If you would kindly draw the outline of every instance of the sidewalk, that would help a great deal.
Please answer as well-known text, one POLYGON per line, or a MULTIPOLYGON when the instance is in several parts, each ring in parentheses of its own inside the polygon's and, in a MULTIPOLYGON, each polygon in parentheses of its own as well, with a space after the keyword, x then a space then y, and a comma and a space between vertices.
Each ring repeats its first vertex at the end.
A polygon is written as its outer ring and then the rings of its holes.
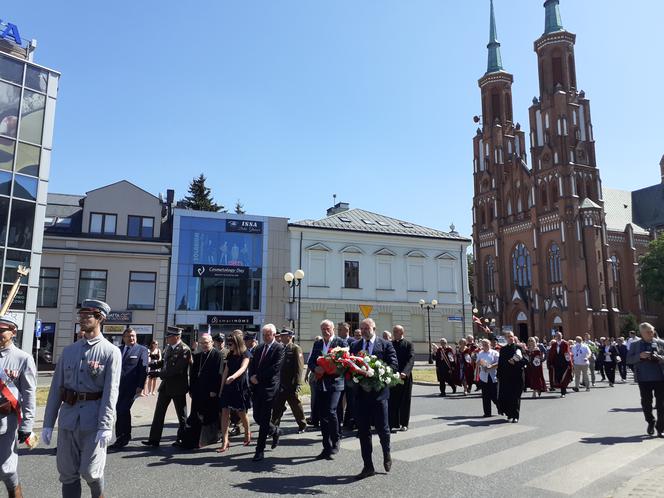
POLYGON ((611 494, 611 498, 660 498, 664 496, 664 466, 660 466, 653 468, 647 469, 642 472, 628 481, 611 494))

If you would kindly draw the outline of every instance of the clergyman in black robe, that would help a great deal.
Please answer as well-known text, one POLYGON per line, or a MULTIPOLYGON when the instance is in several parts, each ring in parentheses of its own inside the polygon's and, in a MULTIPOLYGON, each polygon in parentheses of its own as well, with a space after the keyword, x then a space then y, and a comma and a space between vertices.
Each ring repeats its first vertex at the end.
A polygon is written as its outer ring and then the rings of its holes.
POLYGON ((513 333, 509 332, 504 335, 509 343, 500 349, 498 366, 497 370, 498 386, 498 406, 499 412, 507 416, 509 420, 515 423, 519 421, 521 396, 523 389, 523 370, 527 364, 523 351, 516 343, 516 339, 513 333))

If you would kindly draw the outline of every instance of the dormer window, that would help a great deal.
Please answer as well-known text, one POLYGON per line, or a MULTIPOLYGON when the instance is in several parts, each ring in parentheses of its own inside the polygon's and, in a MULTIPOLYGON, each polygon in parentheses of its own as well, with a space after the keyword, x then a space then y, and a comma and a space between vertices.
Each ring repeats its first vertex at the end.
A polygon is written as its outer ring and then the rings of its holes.
POLYGON ((90 216, 89 233, 93 234, 112 235, 116 235, 117 215, 113 214, 99 213, 91 213, 90 216))
POLYGON ((149 217, 133 216, 128 216, 127 233, 127 237, 146 238, 154 238, 154 217, 149 217))

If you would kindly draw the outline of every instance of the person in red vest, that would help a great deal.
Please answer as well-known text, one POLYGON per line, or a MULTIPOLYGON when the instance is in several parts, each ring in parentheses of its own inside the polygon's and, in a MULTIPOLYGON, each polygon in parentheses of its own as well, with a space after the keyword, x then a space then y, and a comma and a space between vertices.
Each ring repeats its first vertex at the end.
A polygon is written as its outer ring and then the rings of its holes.
POLYGON ((569 348, 569 344, 563 340, 561 332, 555 333, 555 340, 551 342, 551 346, 548 354, 547 365, 549 371, 550 389, 552 392, 556 388, 560 388, 562 397, 566 397, 566 389, 572 378, 572 360, 569 348))
POLYGON ((536 340, 533 336, 528 339, 526 355, 528 360, 525 373, 526 387, 531 389, 533 392, 532 397, 541 396, 541 392, 546 392, 547 388, 543 373, 543 365, 544 361, 542 353, 537 346, 536 340))

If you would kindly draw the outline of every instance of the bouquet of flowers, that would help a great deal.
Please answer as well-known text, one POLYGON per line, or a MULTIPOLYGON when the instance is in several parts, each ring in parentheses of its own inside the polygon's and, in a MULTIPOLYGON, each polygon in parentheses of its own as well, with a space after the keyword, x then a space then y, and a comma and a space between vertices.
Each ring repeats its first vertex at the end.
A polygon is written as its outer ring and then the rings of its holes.
POLYGON ((358 385, 366 391, 378 391, 386 387, 392 387, 399 384, 403 384, 403 380, 390 367, 373 355, 369 355, 362 351, 357 356, 349 354, 349 348, 335 348, 317 359, 316 377, 320 379, 326 375, 337 377, 343 375, 347 382, 358 385))

